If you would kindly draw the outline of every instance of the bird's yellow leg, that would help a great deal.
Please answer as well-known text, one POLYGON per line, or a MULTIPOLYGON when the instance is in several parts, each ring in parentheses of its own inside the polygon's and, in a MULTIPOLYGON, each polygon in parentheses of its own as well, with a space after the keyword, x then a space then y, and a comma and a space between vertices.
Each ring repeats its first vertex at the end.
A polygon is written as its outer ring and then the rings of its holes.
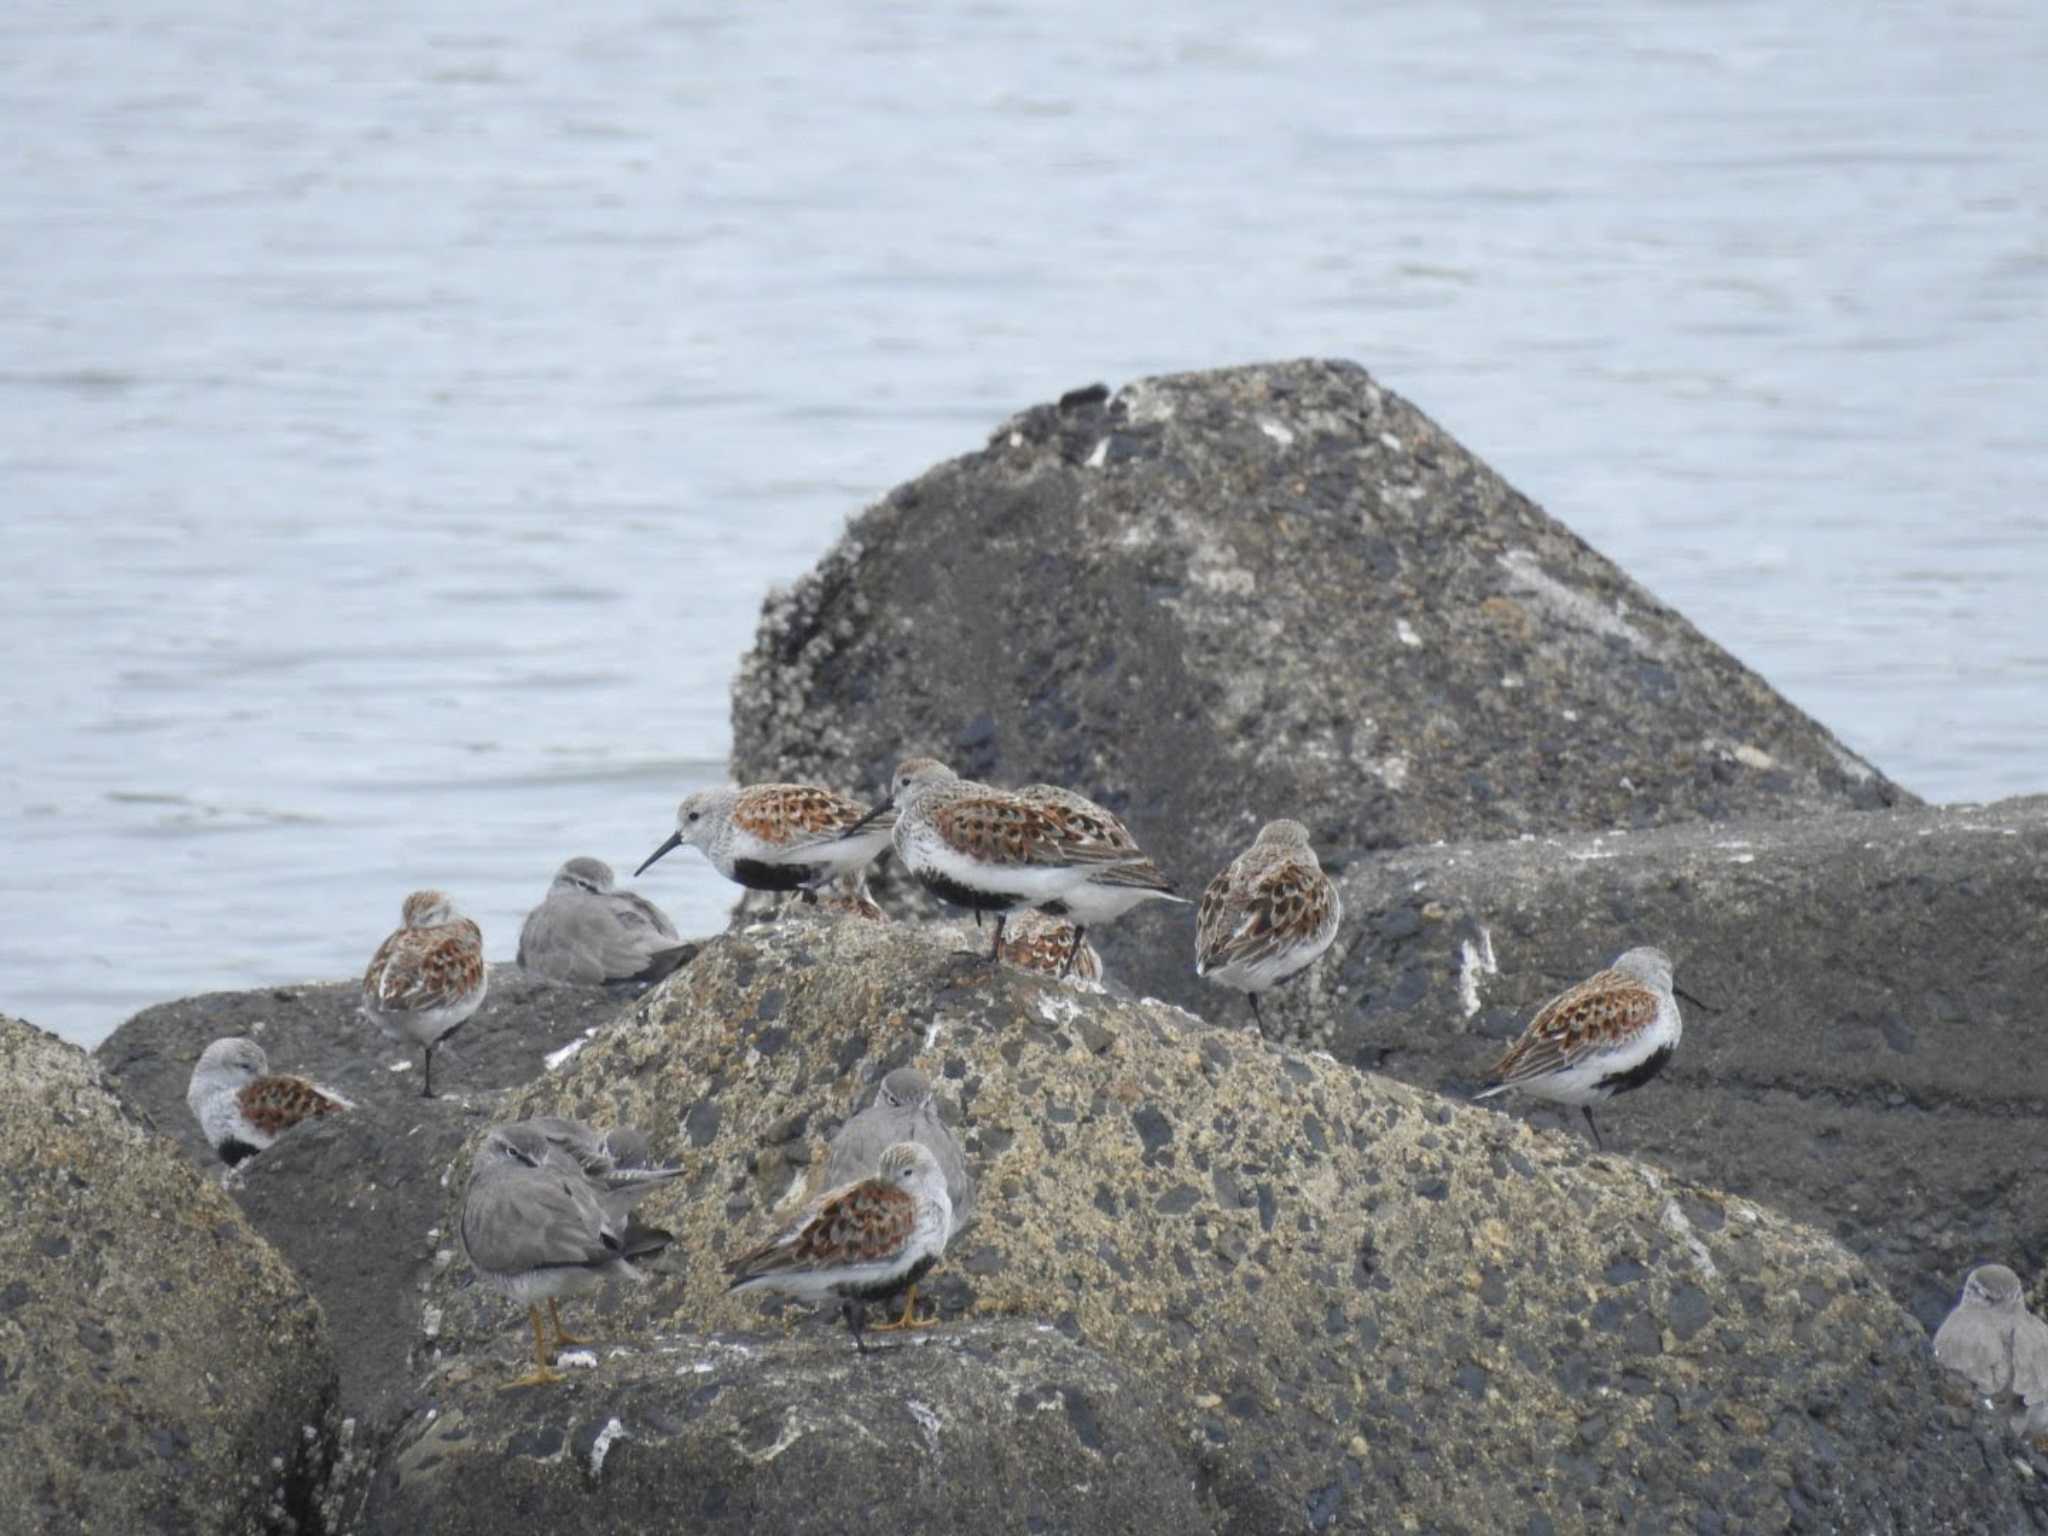
POLYGON ((559 1317, 557 1299, 549 1298, 549 1315, 553 1328, 556 1349, 569 1346, 588 1344, 595 1341, 587 1338, 570 1334, 564 1328, 559 1317))
POLYGON ((533 1370, 523 1376, 504 1383, 500 1390, 552 1384, 564 1379, 551 1366, 540 1312, 537 1306, 529 1305, 529 1315, 534 1339, 535 1365, 533 1370))
POLYGON ((913 1330, 938 1326, 940 1319, 935 1315, 927 1319, 919 1319, 916 1315, 916 1284, 908 1288, 903 1314, 896 1321, 873 1325, 866 1331, 873 1332, 887 1332, 913 1330))

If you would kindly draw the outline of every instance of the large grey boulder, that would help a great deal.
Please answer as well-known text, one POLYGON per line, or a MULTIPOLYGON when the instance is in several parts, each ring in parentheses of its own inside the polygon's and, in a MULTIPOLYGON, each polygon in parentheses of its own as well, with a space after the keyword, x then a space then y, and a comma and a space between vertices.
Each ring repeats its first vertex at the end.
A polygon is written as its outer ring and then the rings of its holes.
POLYGON ((118 1100, 88 1055, 23 1022, 0 1015, 0 1471, 0 1529, 25 1532, 172 1533, 217 1536, 283 1529, 306 1516, 335 1439, 336 1366, 316 1303, 216 1184, 200 1175, 118 1100))
MULTIPOLYGON (((1388 846, 1914 803, 1904 792, 1484 465, 1415 408, 1350 363, 1302 361, 1140 380, 1116 392, 1083 391, 1005 422, 982 450, 938 466, 860 515, 809 575, 771 598, 734 688, 734 773, 743 780, 795 777, 877 794, 900 756, 929 751, 975 778, 1066 783, 1124 815, 1146 847, 1191 896, 1273 816, 1303 819, 1328 862, 1341 868, 1388 846)), ((1193 1004, 1191 923, 1184 912, 1149 909, 1097 934, 1111 974, 1152 995, 1193 1004)))
MULTIPOLYGON (((1292 994, 1274 993, 1267 1020, 1356 1064, 1463 1097, 1541 1001, 1634 944, 1659 944, 1673 955, 1680 983, 1721 1012, 1686 1011, 1686 1036, 1668 1072, 1600 1114, 1609 1146, 1793 1213, 1864 1253, 1898 1298, 1932 1329, 1975 1264, 1999 1261, 2031 1272, 2048 1246, 2048 1054, 2041 1050, 2043 957, 2048 954, 2048 798, 1992 805, 1399 850, 1356 863, 1341 881, 1347 920, 1334 951, 1292 994)), ((1543 1125, 1566 1123, 1554 1108, 1508 1104, 1543 1125)))
MULTIPOLYGON (((1100 1360, 1160 1425, 1210 1509, 1201 1531, 1596 1528, 2018 1530, 2041 1493, 1941 1395, 1924 1333, 1835 1241, 1748 1201, 1333 1061, 1215 1029, 1163 1003, 1114 998, 962 955, 972 932, 799 915, 723 936, 514 1107, 643 1126, 688 1172, 640 1208, 678 1236, 657 1276, 569 1319, 599 1324, 593 1376, 563 1408, 532 1392, 532 1421, 579 1457, 581 1427, 616 1416, 642 1455, 680 1459, 649 1479, 674 1487, 709 1454, 698 1440, 633 1415, 651 1351, 685 1381, 697 1369, 680 1333, 757 1337, 776 1315, 790 1327, 745 1444, 773 1445, 796 1400, 829 1402, 845 1381, 902 1368, 903 1358, 856 1360, 842 1328, 725 1293, 720 1261, 797 1211, 832 1130, 890 1069, 915 1062, 939 1084, 980 1182, 979 1217, 924 1288, 968 1342, 920 1367, 977 1374, 976 1331, 994 1319, 1049 1326, 1100 1360)), ((521 1310, 476 1283, 452 1248, 429 1290, 440 1364, 498 1382, 521 1369, 527 1344, 521 1310)), ((1044 1464, 951 1440, 943 1465, 985 1466, 1011 1506, 1024 1506, 1044 1464)), ((790 1497, 835 1510, 837 1460, 789 1463, 790 1497)), ((999 1403, 1011 1388, 961 1384, 953 1403, 999 1403)), ((452 1169, 443 1231, 453 1231, 467 1160, 452 1169)), ((469 1397, 428 1386, 422 1410, 469 1397)), ((675 1424, 672 1390, 644 1410, 675 1424)), ((804 1529, 853 1529, 825 1514, 804 1529)), ((621 1508, 593 1498, 588 1522, 621 1508)))
POLYGON ((356 1102, 354 1112, 300 1125, 236 1172, 229 1189, 249 1219, 298 1271, 325 1309, 341 1361, 343 1410, 362 1420, 364 1433, 394 1418, 409 1400, 422 1280, 436 1253, 444 1170, 472 1134, 492 1120, 506 1091, 527 1086, 624 1007, 624 995, 537 980, 508 965, 495 965, 485 1005, 437 1055, 437 1099, 420 1099, 418 1051, 391 1043, 358 1015, 360 989, 355 981, 204 995, 146 1009, 124 1024, 96 1052, 117 1090, 200 1168, 221 1168, 184 1102, 191 1066, 208 1043, 225 1035, 251 1035, 266 1048, 273 1070, 314 1078, 356 1102))
POLYGON ((925 1335, 858 1360, 848 1351, 826 1359, 810 1337, 751 1341, 672 1334, 604 1350, 597 1369, 573 1369, 568 1385, 546 1392, 498 1392, 494 1371, 457 1363, 425 1386, 433 1408, 407 1421, 374 1486, 365 1530, 378 1536, 433 1530, 443 1536, 492 1536, 517 1528, 643 1536, 827 1532, 1123 1533, 1196 1532, 1213 1528, 1194 1470, 1174 1442, 1159 1404, 1107 1361, 1052 1329, 1021 1320, 992 1320, 925 1335))

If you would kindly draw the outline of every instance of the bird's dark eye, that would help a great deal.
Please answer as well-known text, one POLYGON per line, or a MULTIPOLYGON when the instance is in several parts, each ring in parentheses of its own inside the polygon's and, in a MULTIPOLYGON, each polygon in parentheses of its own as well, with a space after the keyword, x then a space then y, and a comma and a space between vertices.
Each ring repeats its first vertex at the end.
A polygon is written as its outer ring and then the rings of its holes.
POLYGON ((687 816, 687 821, 692 823, 696 822, 700 819, 701 813, 697 812, 692 812, 687 816))

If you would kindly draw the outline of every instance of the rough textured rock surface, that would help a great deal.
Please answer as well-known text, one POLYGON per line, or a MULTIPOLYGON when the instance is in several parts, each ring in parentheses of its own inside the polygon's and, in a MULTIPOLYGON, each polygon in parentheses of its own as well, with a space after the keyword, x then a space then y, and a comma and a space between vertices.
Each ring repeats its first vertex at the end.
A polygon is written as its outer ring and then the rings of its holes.
POLYGON ((317 1307, 283 1261, 254 1233, 219 1188, 200 1176, 117 1099, 88 1055, 22 1022, 0 1015, 0 1450, 0 1528, 11 1531, 255 1533, 303 1515, 331 1442, 336 1369, 317 1307))
MULTIPOLYGON (((942 1085, 980 1182, 982 1212, 926 1288, 949 1318, 1043 1321, 1105 1360, 1157 1407, 1221 1530, 1628 1528, 2022 1530, 2038 1495, 1942 1401, 1925 1335, 1839 1244, 1746 1201, 1314 1055, 1295 1055, 1157 1003, 1120 1000, 963 957, 950 940, 913 927, 801 917, 724 936, 522 1100, 520 1108, 647 1126, 690 1170, 641 1209, 679 1235, 664 1276, 611 1294, 602 1337, 630 1343, 677 1329, 744 1332, 762 1327, 762 1303, 725 1295, 718 1261, 797 1210, 830 1128, 891 1068, 915 1062, 942 1085)), ((501 1378, 519 1368, 522 1322, 454 1258, 431 1284, 441 1352, 501 1378)), ((800 1323, 784 1358, 822 1388, 849 1367, 850 1345, 836 1324, 800 1323)), ((456 1169, 442 1229, 451 1230, 465 1168, 456 1169)))
POLYGON ((626 999, 616 994, 534 980, 510 965, 497 965, 486 1004, 436 1056, 436 1100, 420 1099, 418 1053, 387 1041, 358 1015, 359 989, 354 982, 205 995, 144 1010, 111 1035, 96 1052, 118 1091, 200 1167, 221 1170, 184 1101, 191 1065, 209 1042, 226 1035, 248 1034, 264 1045, 273 1070, 307 1076, 336 1089, 359 1106, 353 1113, 303 1125, 237 1171, 227 1185, 249 1219, 283 1254, 321 1301, 341 1359, 343 1411, 372 1422, 391 1418, 410 1389, 421 1283, 435 1252, 444 1170, 471 1134, 491 1122, 506 1090, 525 1087, 546 1071, 546 1059, 618 1014, 626 999))
MULTIPOLYGON (((1069 784, 1124 815, 1146 847, 1191 896, 1274 815, 1303 819, 1333 867, 1389 846, 1909 803, 1908 796, 1355 364, 1306 361, 1140 380, 1111 395, 1085 390, 1004 423, 983 450, 939 466, 860 515, 810 575, 771 598, 734 690, 734 770, 739 779, 808 778, 874 794, 902 755, 933 752, 970 777, 1069 784)), ((1096 933, 1111 974, 1152 995, 1192 1002, 1190 919, 1153 908, 1096 933)))
POLYGON ((1000 1319, 926 1335, 858 1360, 849 1349, 827 1355, 808 1337, 766 1342, 675 1335, 602 1351, 602 1364, 549 1391, 496 1391, 498 1372, 457 1363, 424 1388, 431 1409, 408 1420, 373 1490, 366 1531, 492 1536, 510 1530, 625 1533, 808 1532, 1145 1533, 1206 1531, 1213 1523, 1158 1403, 1102 1358, 1045 1326, 1000 1319))
MULTIPOLYGON (((1342 1059, 1461 1097, 1482 1084, 1487 1068, 1540 1002, 1637 943, 1658 943, 1674 957, 1679 983, 1721 1012, 1687 1009, 1684 1042, 1665 1075, 1600 1113, 1609 1146, 1780 1208, 1833 1234, 1870 1260, 1896 1296, 1933 1329, 1976 1264, 1999 1261, 2031 1276, 2048 1264, 2048 1056, 2040 1048, 2042 956, 2048 953, 2048 798, 1986 806, 1403 850, 1356 864, 1341 883, 1348 919, 1334 951, 1294 994, 1274 993, 1267 1020, 1327 1046, 1342 1059)), ((1565 1116, 1539 1101, 1505 1101, 1513 1113, 1558 1126, 1565 1116)))

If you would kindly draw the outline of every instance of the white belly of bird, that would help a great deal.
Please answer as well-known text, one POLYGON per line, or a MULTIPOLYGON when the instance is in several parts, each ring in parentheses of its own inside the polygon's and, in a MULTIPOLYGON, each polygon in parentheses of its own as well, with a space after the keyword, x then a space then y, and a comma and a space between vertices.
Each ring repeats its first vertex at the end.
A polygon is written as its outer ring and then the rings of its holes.
POLYGON ((1307 942, 1248 963, 1234 962, 1210 968, 1202 973, 1204 978, 1224 987, 1249 993, 1267 990, 1310 965, 1326 951, 1335 937, 1336 925, 1332 924, 1329 931, 1307 942))
POLYGON ((865 829, 854 837, 795 843, 772 843, 735 827, 718 861, 722 872, 730 878, 733 866, 741 860, 771 864, 827 865, 833 879, 867 866, 890 841, 892 829, 887 826, 865 829))
POLYGON ((237 1140, 258 1151, 266 1150, 276 1139, 261 1130, 243 1115, 233 1089, 223 1089, 210 1094, 197 1107, 197 1117, 210 1145, 218 1149, 224 1140, 237 1140))
POLYGON ((897 851, 914 875, 931 874, 974 891, 1013 898, 1018 906, 1033 905, 1064 898, 1087 879, 1087 866, 1016 865, 985 861, 966 855, 938 837, 927 826, 917 825, 897 839, 897 851))
POLYGON ((1556 1072, 1513 1085, 1515 1089, 1549 1101, 1573 1107, 1599 1105, 1615 1095, 1614 1086, 1600 1086, 1606 1080, 1635 1069, 1664 1047, 1676 1048, 1682 1033, 1682 1024, 1675 1004, 1664 1004, 1645 1030, 1614 1048, 1586 1056, 1556 1072))
POLYGON ((1066 908, 1068 920, 1083 926, 1106 924, 1149 899, 1168 899, 1166 892, 1140 887, 1102 884, 1091 880, 1084 880, 1059 898, 1066 908))
POLYGON ((473 994, 457 1002, 416 1010, 384 1010, 364 1008, 390 1039, 407 1040, 423 1047, 434 1043, 473 1015, 482 1004, 487 990, 488 971, 473 994))

